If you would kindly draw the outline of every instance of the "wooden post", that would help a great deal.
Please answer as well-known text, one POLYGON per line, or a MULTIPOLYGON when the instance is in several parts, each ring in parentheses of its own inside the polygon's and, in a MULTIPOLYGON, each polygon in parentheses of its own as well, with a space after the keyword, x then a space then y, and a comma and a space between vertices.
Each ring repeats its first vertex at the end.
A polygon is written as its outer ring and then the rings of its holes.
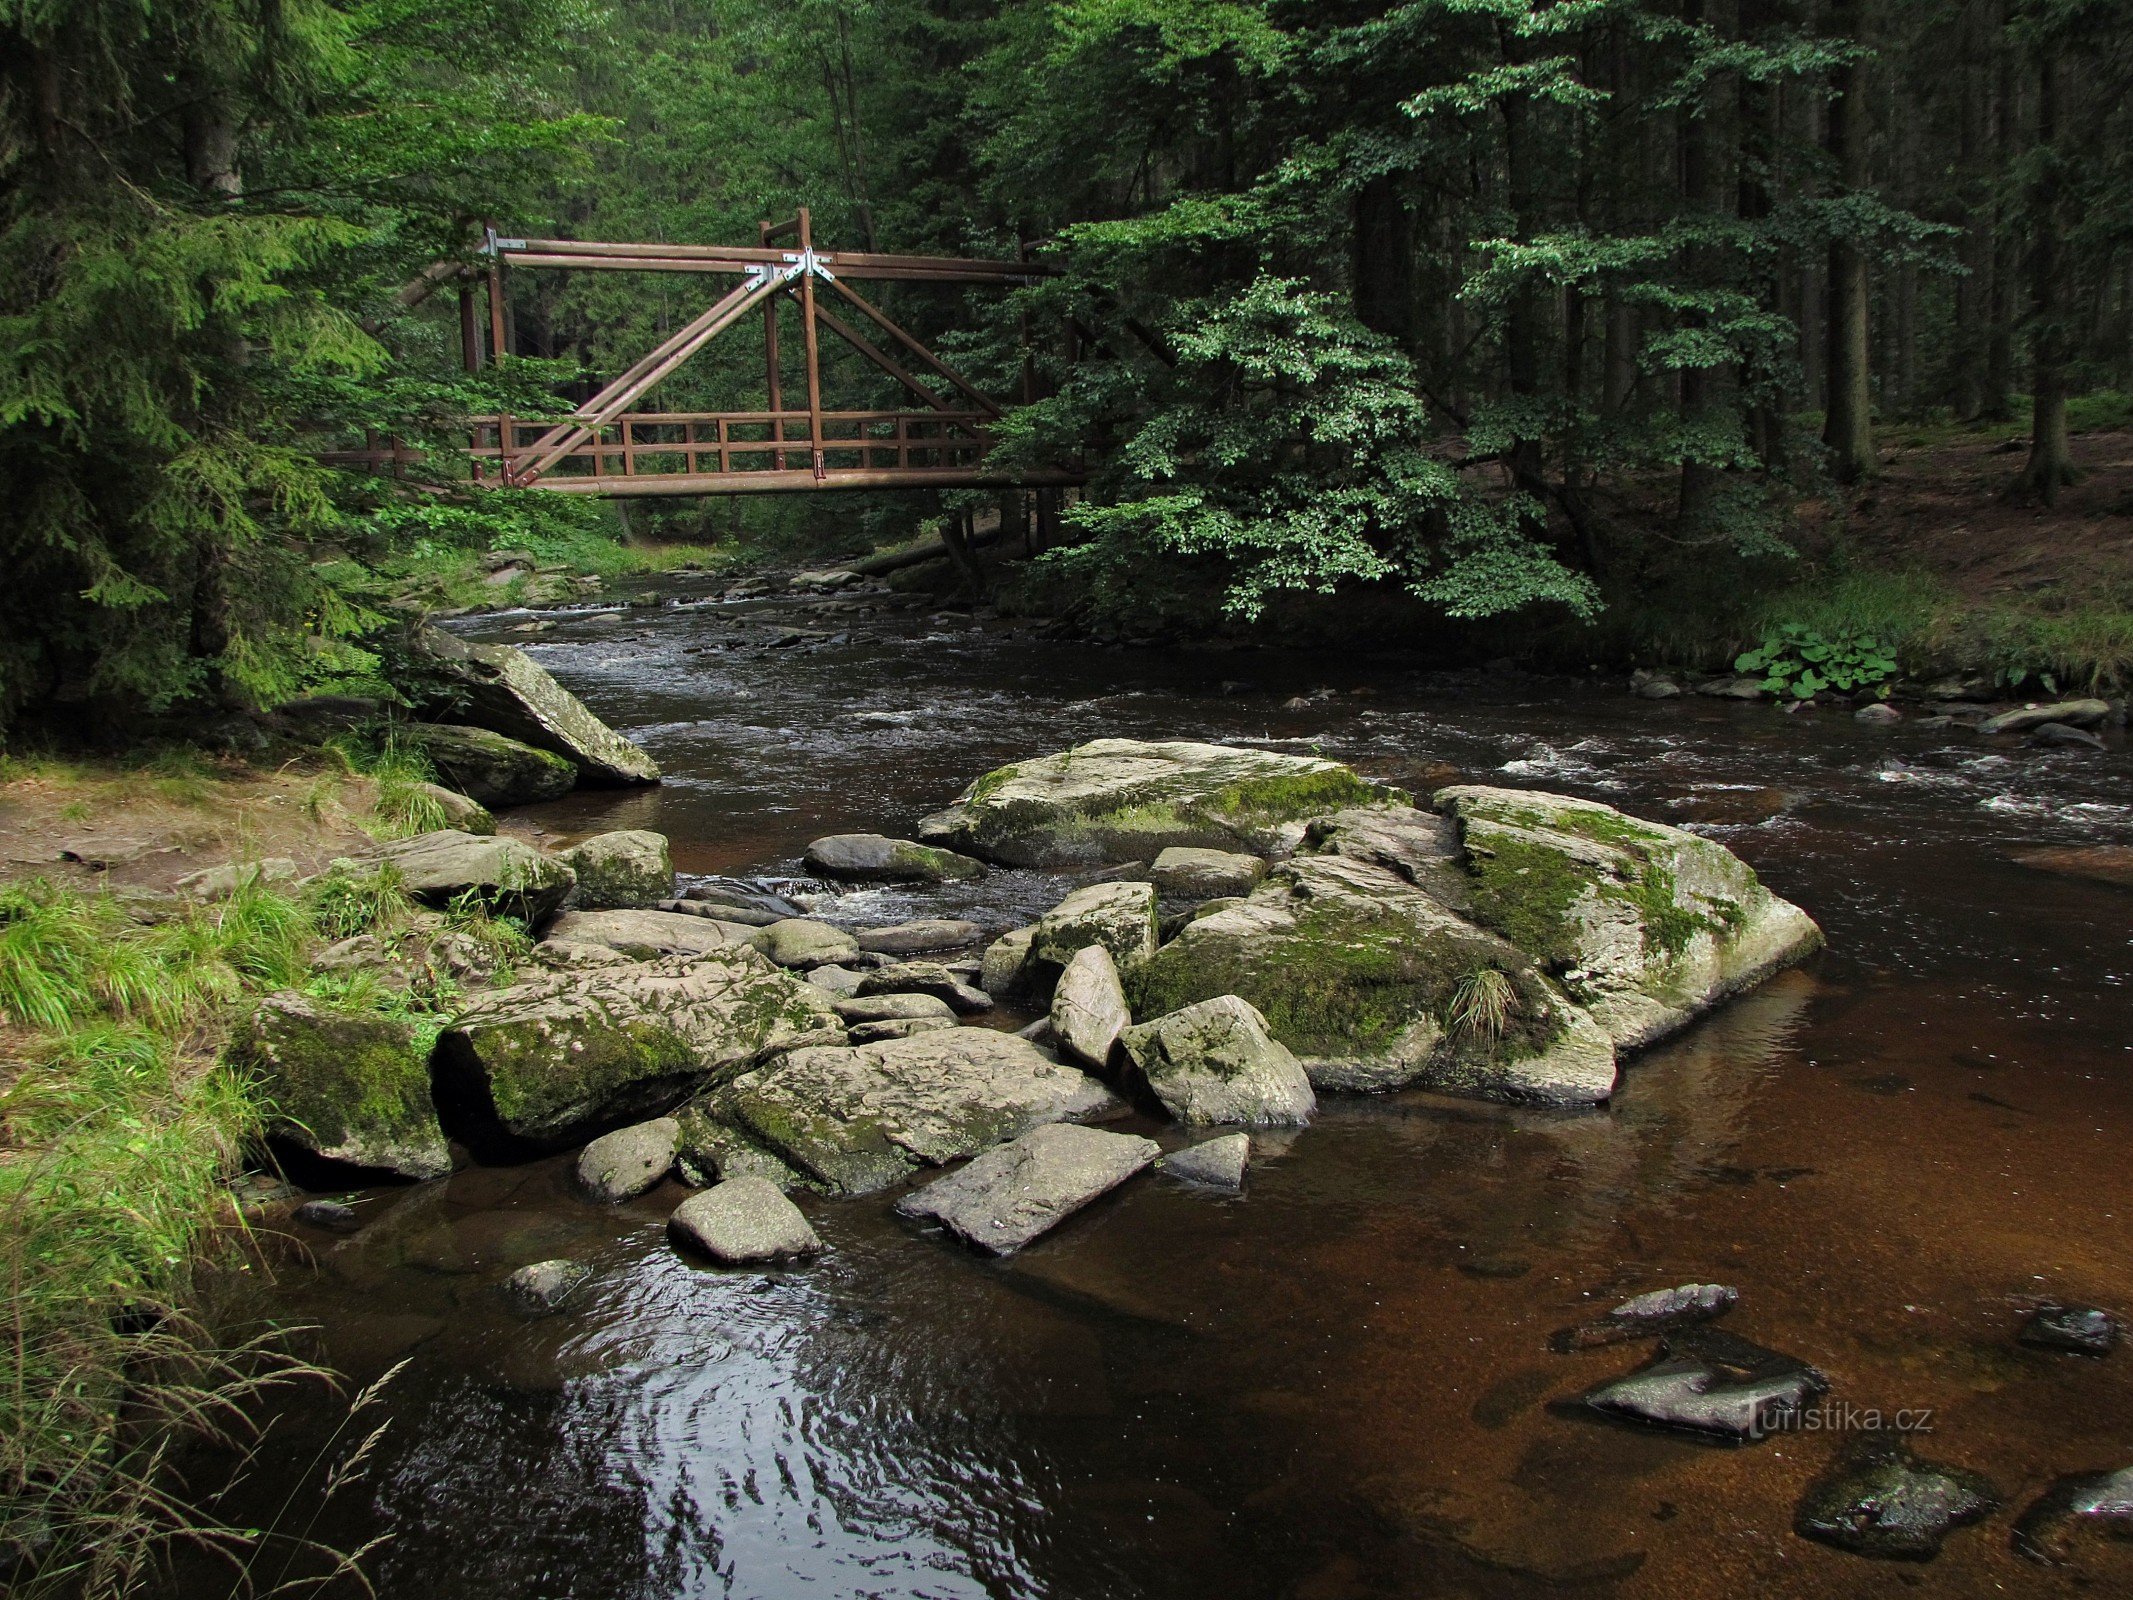
POLYGON ((492 255, 488 270, 488 289, 491 354, 491 360, 500 363, 506 352, 505 311, 502 272, 499 257, 492 255))
POLYGON ((478 372, 482 365, 482 352, 474 288, 470 282, 462 281, 458 293, 461 352, 464 370, 470 374, 478 372))
MULTIPOLYGON (((801 286, 807 386, 813 473, 818 482, 824 478, 826 471, 824 455, 818 336, 813 272, 809 270, 801 273, 801 286)), ((803 259, 809 258, 812 248, 811 217, 807 206, 798 209, 798 239, 803 259)))
MULTIPOLYGON (((777 296, 772 296, 764 305, 766 365, 768 408, 773 414, 771 439, 775 442, 783 442, 782 397, 777 296)), ((762 247, 767 250, 771 243, 773 227, 766 219, 759 224, 762 247)), ((773 453, 773 467, 782 471, 786 465, 784 451, 778 450, 773 453)))

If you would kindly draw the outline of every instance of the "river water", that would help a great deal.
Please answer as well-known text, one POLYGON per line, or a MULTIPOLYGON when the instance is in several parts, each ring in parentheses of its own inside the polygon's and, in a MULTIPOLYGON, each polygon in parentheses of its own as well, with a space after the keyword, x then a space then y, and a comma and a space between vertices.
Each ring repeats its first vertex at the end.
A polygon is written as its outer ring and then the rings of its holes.
MULTIPOLYGON (((387 1600, 622 1600, 706 1596, 1238 1596, 1820 1595, 2074 1592, 2008 1551, 2009 1512, 1955 1535, 1932 1566, 1895 1570, 1796 1537, 1792 1507, 1843 1441, 1814 1431, 1730 1451, 1606 1424, 1561 1402, 1643 1360, 1643 1345, 1554 1355, 1548 1334, 1633 1292, 1701 1279, 1740 1288, 1728 1329, 1821 1366, 1839 1403, 1928 1414, 1918 1452, 1986 1472, 2017 1507, 2058 1474, 2133 1462, 2133 1348, 2099 1362, 2018 1347, 2026 1309, 2051 1296, 2133 1312, 2133 1014, 2126 997, 2132 893, 2011 862, 2027 846, 2133 841, 2127 752, 2036 752, 1955 729, 1865 729, 1840 712, 1629 698, 1616 683, 1419 671, 1396 660, 1093 649, 958 617, 669 605, 523 631, 524 615, 484 619, 473 633, 521 643, 666 768, 658 790, 574 796, 516 819, 558 837, 623 825, 667 832, 683 872, 791 875, 809 838, 847 828, 898 832, 996 764, 1101 735, 1214 738, 1320 751, 1418 791, 1456 780, 1556 788, 1708 831, 1823 922, 1830 951, 1632 1062, 1609 1109, 1567 1116, 1410 1095, 1325 1101, 1308 1131, 1261 1140, 1246 1194, 1225 1199, 1144 1177, 1009 1262, 978 1260, 896 1221, 885 1198, 803 1202, 830 1253, 795 1271, 724 1273, 676 1256, 662 1235, 678 1186, 608 1210, 572 1197, 566 1160, 464 1171, 441 1183, 365 1196, 363 1230, 278 1266, 265 1309, 320 1325, 322 1354, 362 1384, 404 1360, 366 1420, 390 1419, 360 1482, 319 1503, 320 1472, 361 1433, 317 1401, 287 1409, 230 1508, 346 1548, 389 1534, 367 1564, 387 1600), (565 1315, 521 1321, 495 1287, 513 1266, 566 1253, 597 1268, 565 1315)), ((950 897, 867 893, 821 904, 855 924, 950 908, 1003 929, 1057 899, 1063 880, 1003 873, 950 897)), ((2133 1592, 2133 1563, 2097 1552, 2089 1592, 2133 1592)))

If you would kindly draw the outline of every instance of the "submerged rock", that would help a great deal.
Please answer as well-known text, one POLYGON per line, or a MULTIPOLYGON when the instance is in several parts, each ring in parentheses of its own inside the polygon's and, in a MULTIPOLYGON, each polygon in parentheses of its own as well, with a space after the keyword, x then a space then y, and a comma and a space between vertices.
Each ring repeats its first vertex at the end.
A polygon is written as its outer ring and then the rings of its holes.
POLYGON ((1186 1182, 1234 1191, 1242 1189, 1250 1157, 1250 1136, 1244 1133, 1235 1133, 1207 1140, 1164 1155, 1157 1164, 1164 1173, 1186 1182))
POLYGON ((700 955, 567 972, 490 993, 470 1004, 440 1038, 437 1060, 439 1088, 455 1094, 476 1139, 494 1124, 513 1139, 548 1146, 564 1144, 603 1124, 664 1109, 696 1082, 719 1072, 735 1072, 780 1048, 842 1034, 827 996, 743 949, 722 949, 700 955))
POLYGON ((447 782, 483 807, 524 805, 554 799, 570 791, 577 783, 577 768, 562 756, 482 728, 426 723, 402 724, 398 733, 419 749, 447 782))
POLYGON ((1151 1139, 1077 1126, 1055 1125, 1041 1127, 976 1157, 962 1169, 930 1183, 900 1201, 896 1210, 909 1217, 937 1221, 968 1243, 998 1256, 1020 1249, 1148 1165, 1161 1151, 1151 1139))
POLYGON ((1237 1123, 1258 1126, 1303 1124, 1317 1107, 1309 1079, 1294 1054, 1268 1034, 1265 1019, 1246 1002, 1230 994, 1188 1006, 1149 1023, 1125 1029, 1120 1038, 1125 1051, 1157 1100, 1179 1121, 1194 1125, 1237 1123))
POLYGON ((562 854, 561 858, 578 875, 576 906, 583 910, 654 907, 673 896, 675 876, 667 837, 649 830, 623 830, 595 835, 562 854))
POLYGON ((869 881, 940 883, 977 877, 986 870, 984 862, 949 849, 876 834, 857 833, 827 836, 811 842, 803 857, 808 870, 824 877, 869 881))
POLYGON ((2021 1343, 2029 1346, 2094 1357, 2106 1356, 2116 1346, 2122 1331, 2120 1322, 2108 1312, 2092 1306, 2051 1304, 2039 1308, 2025 1324, 2018 1336, 2021 1343))
POLYGON ((559 1309, 572 1293, 590 1277, 592 1269, 588 1265, 564 1258, 553 1258, 517 1268, 502 1283, 503 1292, 521 1311, 531 1315, 542 1315, 559 1309))
POLYGON ((1107 948, 1094 943, 1076 952, 1066 965, 1055 988, 1049 1018, 1049 1028, 1065 1055, 1099 1072, 1106 1070, 1121 1032, 1131 1023, 1131 1015, 1115 964, 1107 948))
POLYGON ((402 685, 414 697, 456 711, 464 720, 570 760, 586 783, 628 785, 658 782, 659 770, 649 755, 604 724, 547 672, 516 647, 465 642, 442 630, 425 627, 416 640, 419 667, 427 683, 402 685))
POLYGON ((1151 877, 1158 890, 1165 895, 1197 900, 1247 894, 1266 872, 1266 862, 1256 855, 1200 848, 1172 846, 1161 851, 1153 862, 1151 877))
POLYGON ((1435 804, 1458 819, 1471 878, 1472 917, 1559 974, 1568 994, 1602 1024, 1618 1048, 1638 1048, 1678 1029, 1696 1016, 1819 948, 1822 933, 1803 911, 1767 891, 1749 867, 1721 845, 1681 829, 1631 818, 1595 801, 1506 789, 1463 787, 1439 791, 1435 804))
POLYGON ((2091 846, 2057 847, 2018 852, 2011 859, 2031 869, 2133 889, 2133 845, 2095 845, 2091 846))
POLYGON ((581 1189, 592 1199, 616 1204, 654 1188, 673 1166, 680 1141, 680 1125, 673 1117, 663 1117, 603 1134, 586 1145, 577 1159, 576 1176, 581 1189))
POLYGON ((2077 1564, 2083 1541, 2103 1535, 2118 1540, 2133 1538, 2133 1465, 2111 1471, 2074 1474, 2056 1479, 2019 1517, 2010 1540, 2015 1553, 2045 1566, 2077 1564))
POLYGON ((320 1157, 416 1179, 438 1178, 451 1170, 450 1155, 432 1097, 428 1053, 417 1045, 412 1022, 383 1016, 344 1014, 295 991, 282 991, 262 999, 241 1052, 257 1073, 271 1109, 268 1132, 320 1157))
POLYGON ((1998 1492, 1988 1479, 1966 1469, 1925 1461, 1915 1456, 1899 1433, 1868 1434, 1849 1446, 1832 1469, 1808 1488, 1796 1511, 1794 1526, 1800 1535, 1862 1555, 1887 1559, 1926 1561, 1937 1555, 1948 1533, 1986 1518, 1999 1506, 1998 1492))
POLYGON ((457 830, 439 830, 379 846, 369 853, 367 861, 393 869, 408 895, 427 904, 448 907, 470 896, 493 914, 517 916, 532 926, 543 922, 560 904, 577 882, 571 868, 513 837, 472 835, 457 830))
POLYGON ((1172 846, 1265 852, 1293 846, 1305 818, 1389 794, 1336 762, 1246 748, 1184 742, 1153 743, 1102 738, 1060 753, 998 769, 975 781, 951 807, 920 823, 920 839, 991 861, 1020 866, 1067 866, 1145 860, 1172 846))
POLYGON ((1551 1338, 1551 1347, 1561 1352, 1598 1347, 1654 1336, 1672 1329, 1696 1325, 1721 1317, 1737 1303, 1738 1290, 1726 1285, 1694 1283, 1634 1296, 1600 1317, 1557 1332, 1551 1338))
POLYGON ((1808 1404, 1828 1391, 1828 1379, 1812 1366, 1715 1329, 1698 1328, 1665 1334, 1656 1358, 1642 1370, 1591 1388, 1581 1397, 1585 1405, 1610 1416, 1724 1443, 1756 1442, 1790 1423, 1808 1404))
POLYGON ((986 1029, 956 1028, 858 1047, 804 1048, 740 1077, 706 1099, 703 1109, 835 1193, 860 1194, 886 1187, 923 1166, 943 1164, 1049 1122, 1102 1118, 1125 1109, 1103 1084, 1018 1038, 986 1029))
POLYGON ((825 1247, 800 1211, 775 1184, 760 1177, 731 1177, 683 1202, 670 1217, 670 1232, 721 1265, 738 1265, 819 1254, 825 1247))
POLYGON ((362 1227, 361 1218, 352 1206, 344 1202, 320 1199, 306 1202, 296 1208, 293 1214, 296 1220, 328 1231, 340 1233, 353 1233, 362 1227))

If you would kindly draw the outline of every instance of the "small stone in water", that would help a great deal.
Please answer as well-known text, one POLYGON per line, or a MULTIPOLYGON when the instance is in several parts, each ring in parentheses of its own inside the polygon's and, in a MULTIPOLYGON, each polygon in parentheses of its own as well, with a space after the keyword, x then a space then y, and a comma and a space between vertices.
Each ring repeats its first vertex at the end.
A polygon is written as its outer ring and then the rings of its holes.
POLYGON ((1165 1155, 1157 1163, 1161 1170, 1173 1177, 1196 1184, 1239 1191, 1243 1186, 1250 1155, 1250 1137, 1242 1132, 1207 1140, 1165 1155))
POLYGON ((1785 1426, 1811 1401, 1828 1392, 1828 1378, 1808 1364, 1715 1329, 1689 1328, 1665 1334, 1655 1361, 1636 1372, 1594 1387, 1581 1397, 1586 1406, 1618 1418, 1725 1443, 1756 1442, 1785 1426))
POLYGON ((2044 1565, 2068 1565, 2076 1559, 2075 1539, 2089 1529, 2119 1538, 2133 1537, 2133 1465, 2112 1471, 2076 1474, 2057 1479, 2024 1512, 2014 1528, 2010 1544, 2017 1554, 2044 1565))
POLYGON ((1797 1508, 1794 1526, 1799 1534, 1864 1556, 1924 1561, 1936 1556, 1947 1533, 1988 1517, 1999 1506, 1998 1492, 1988 1479, 1964 1469, 1925 1461, 1913 1455, 1900 1435, 1881 1433, 1865 1435, 1847 1450, 1830 1472, 1810 1486, 1797 1508))
POLYGON ((361 1220, 352 1206, 342 1202, 326 1200, 313 1200, 298 1207, 294 1214, 297 1220, 329 1231, 346 1233, 356 1231, 361 1225, 361 1220))
POLYGON ((2017 1336, 2023 1345, 2096 1357, 2107 1355, 2115 1346, 2122 1330, 2119 1321, 2104 1310, 2088 1306, 2052 1304, 2039 1308, 2017 1336))
POLYGON ((1738 1290, 1726 1285, 1694 1283, 1638 1295, 1618 1305, 1602 1317, 1558 1331, 1550 1339, 1551 1347, 1561 1352, 1599 1347, 1660 1334, 1670 1329, 1708 1322, 1726 1313, 1738 1300, 1738 1290))
POLYGON ((565 1258, 556 1258, 535 1263, 519 1269, 508 1276, 502 1286, 505 1293, 520 1309, 533 1314, 541 1314, 557 1310, 574 1290, 591 1275, 591 1267, 565 1258))

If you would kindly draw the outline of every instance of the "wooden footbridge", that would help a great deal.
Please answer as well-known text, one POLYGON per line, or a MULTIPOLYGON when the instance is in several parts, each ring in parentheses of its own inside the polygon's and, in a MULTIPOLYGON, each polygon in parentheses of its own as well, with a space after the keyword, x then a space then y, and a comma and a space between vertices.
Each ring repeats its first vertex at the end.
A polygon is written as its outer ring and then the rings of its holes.
POLYGON ((1073 468, 999 470, 989 464, 990 431, 1003 409, 853 285, 878 281, 987 286, 1032 282, 1047 270, 1039 263, 817 250, 807 209, 786 223, 763 223, 754 248, 486 236, 487 352, 475 304, 479 275, 461 285, 462 354, 469 369, 508 353, 506 273, 526 269, 680 274, 741 280, 558 422, 499 416, 475 418, 475 481, 493 487, 630 497, 902 487, 1050 487, 1081 482, 1073 468), (763 342, 764 408, 746 412, 679 412, 636 409, 652 391, 720 335, 758 321, 763 342), (902 410, 833 409, 823 396, 822 347, 825 329, 898 383, 911 399, 902 410), (781 345, 780 308, 796 306, 804 382, 788 393, 788 355, 781 345))

